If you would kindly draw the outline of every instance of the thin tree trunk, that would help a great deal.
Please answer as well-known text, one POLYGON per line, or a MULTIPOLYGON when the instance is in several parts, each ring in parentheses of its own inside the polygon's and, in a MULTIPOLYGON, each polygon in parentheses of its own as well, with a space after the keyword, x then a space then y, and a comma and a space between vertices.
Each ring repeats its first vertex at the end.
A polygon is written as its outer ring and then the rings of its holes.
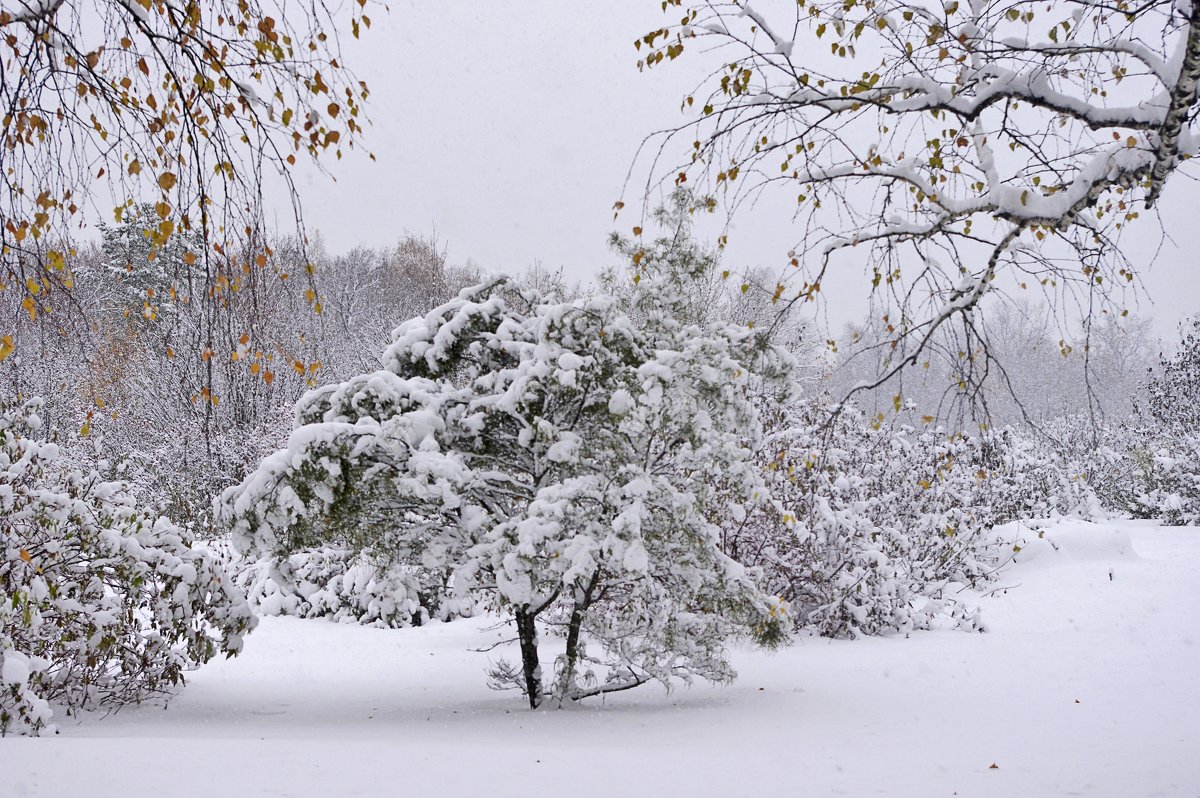
POLYGON ((538 656, 538 639, 536 625, 536 614, 524 609, 518 609, 515 613, 515 617, 522 660, 522 666, 526 692, 531 708, 538 708, 542 698, 542 676, 538 656))
POLYGON ((576 599, 569 623, 566 642, 564 671, 559 682, 558 697, 559 705, 568 698, 573 689, 576 666, 581 654, 579 642, 584 614, 592 602, 592 595, 599 580, 600 572, 598 568, 593 574, 586 588, 576 590, 576 599))
POLYGON ((564 669, 559 681, 558 698, 559 705, 568 698, 574 683, 574 673, 579 654, 579 639, 584 609, 577 603, 573 610, 569 623, 566 641, 565 662, 564 669))

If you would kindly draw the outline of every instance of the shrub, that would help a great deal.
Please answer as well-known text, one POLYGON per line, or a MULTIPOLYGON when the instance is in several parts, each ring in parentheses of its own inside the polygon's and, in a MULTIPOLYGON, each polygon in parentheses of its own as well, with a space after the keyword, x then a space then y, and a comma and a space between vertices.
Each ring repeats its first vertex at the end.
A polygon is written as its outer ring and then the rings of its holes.
POLYGON ((835 638, 930 628, 940 617, 969 629, 983 628, 977 610, 962 600, 963 587, 985 583, 1011 552, 990 530, 1010 520, 1061 514, 1096 515, 1098 505, 1084 482, 1070 479, 1056 459, 1009 429, 969 436, 932 429, 885 426, 878 417, 870 421, 851 406, 830 421, 827 410, 812 404, 798 407, 777 418, 773 434, 759 454, 760 465, 771 475, 772 501, 746 516, 733 511, 725 525, 724 544, 731 557, 762 570, 765 588, 791 603, 796 626, 835 638))
POLYGON ((40 428, 37 400, 0 412, 0 733, 36 734, 50 725, 52 702, 65 706, 69 713, 90 705, 138 701, 182 683, 184 671, 223 653, 236 654, 255 621, 244 597, 213 555, 194 547, 170 521, 139 509, 125 486, 60 464, 58 445, 35 437, 40 428))

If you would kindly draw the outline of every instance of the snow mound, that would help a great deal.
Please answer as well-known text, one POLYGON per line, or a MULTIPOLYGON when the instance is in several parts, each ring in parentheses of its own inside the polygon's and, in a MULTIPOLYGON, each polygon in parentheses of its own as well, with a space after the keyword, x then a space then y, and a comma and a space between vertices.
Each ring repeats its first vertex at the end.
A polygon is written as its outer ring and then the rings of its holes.
POLYGON ((1040 566, 1053 566, 1066 561, 1113 562, 1139 559, 1126 529, 1105 523, 1098 523, 1072 518, 1042 519, 1018 521, 997 527, 995 531, 1002 541, 1011 541, 1013 565, 1024 568, 1035 562, 1040 566))

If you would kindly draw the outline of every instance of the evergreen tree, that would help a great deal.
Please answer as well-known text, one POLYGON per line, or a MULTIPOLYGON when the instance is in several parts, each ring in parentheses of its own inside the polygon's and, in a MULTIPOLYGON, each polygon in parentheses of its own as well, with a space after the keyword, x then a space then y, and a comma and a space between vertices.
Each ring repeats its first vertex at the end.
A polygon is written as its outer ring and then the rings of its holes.
POLYGON ((243 484, 224 493, 218 508, 244 551, 286 552, 328 543, 384 552, 413 567, 416 592, 437 595, 429 604, 443 615, 481 604, 509 615, 518 627, 521 668, 502 665, 491 674, 496 685, 520 687, 535 707, 548 695, 561 702, 677 677, 727 681, 734 675, 725 655, 727 640, 748 634, 768 643, 783 634, 783 606, 760 592, 748 571, 721 552, 719 518, 768 496, 751 458, 761 425, 753 393, 768 385, 787 395, 791 361, 744 328, 707 327, 681 322, 673 309, 684 300, 669 273, 644 260, 632 302, 640 321, 635 324, 609 296, 553 304, 503 278, 466 290, 455 300, 397 329, 381 370, 311 392, 297 405, 298 424, 286 449, 270 457, 243 484), (540 671, 539 632, 547 626, 566 637, 549 686, 540 671))

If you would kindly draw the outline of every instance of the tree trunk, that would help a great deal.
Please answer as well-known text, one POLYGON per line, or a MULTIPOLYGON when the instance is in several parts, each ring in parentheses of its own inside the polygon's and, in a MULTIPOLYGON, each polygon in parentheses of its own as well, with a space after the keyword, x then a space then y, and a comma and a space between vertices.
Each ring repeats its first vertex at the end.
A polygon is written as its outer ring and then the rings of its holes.
POLYGON ((515 617, 522 660, 522 667, 524 679, 524 688, 532 708, 538 708, 542 698, 542 676, 538 656, 538 639, 536 625, 536 614, 529 612, 527 608, 516 610, 515 617))
POLYGON ((581 654, 579 642, 584 614, 592 602, 592 596, 599 580, 600 572, 598 568, 593 574, 586 589, 577 588, 574 606, 569 623, 566 641, 564 669, 558 684, 557 697, 560 705, 568 698, 574 687, 574 679, 576 666, 581 654))
POLYGON ((570 618, 566 640, 565 661, 563 672, 560 677, 557 693, 557 697, 560 707, 567 698, 574 684, 574 673, 579 654, 579 638, 584 609, 577 603, 570 618))
POLYGON ((1200 84, 1200 0, 1196 0, 1192 6, 1184 51, 1184 57, 1177 82, 1170 90, 1169 106, 1159 134, 1155 163, 1150 173, 1149 188, 1145 202, 1147 208, 1153 207, 1168 177, 1177 164, 1181 135, 1195 105, 1200 84))

